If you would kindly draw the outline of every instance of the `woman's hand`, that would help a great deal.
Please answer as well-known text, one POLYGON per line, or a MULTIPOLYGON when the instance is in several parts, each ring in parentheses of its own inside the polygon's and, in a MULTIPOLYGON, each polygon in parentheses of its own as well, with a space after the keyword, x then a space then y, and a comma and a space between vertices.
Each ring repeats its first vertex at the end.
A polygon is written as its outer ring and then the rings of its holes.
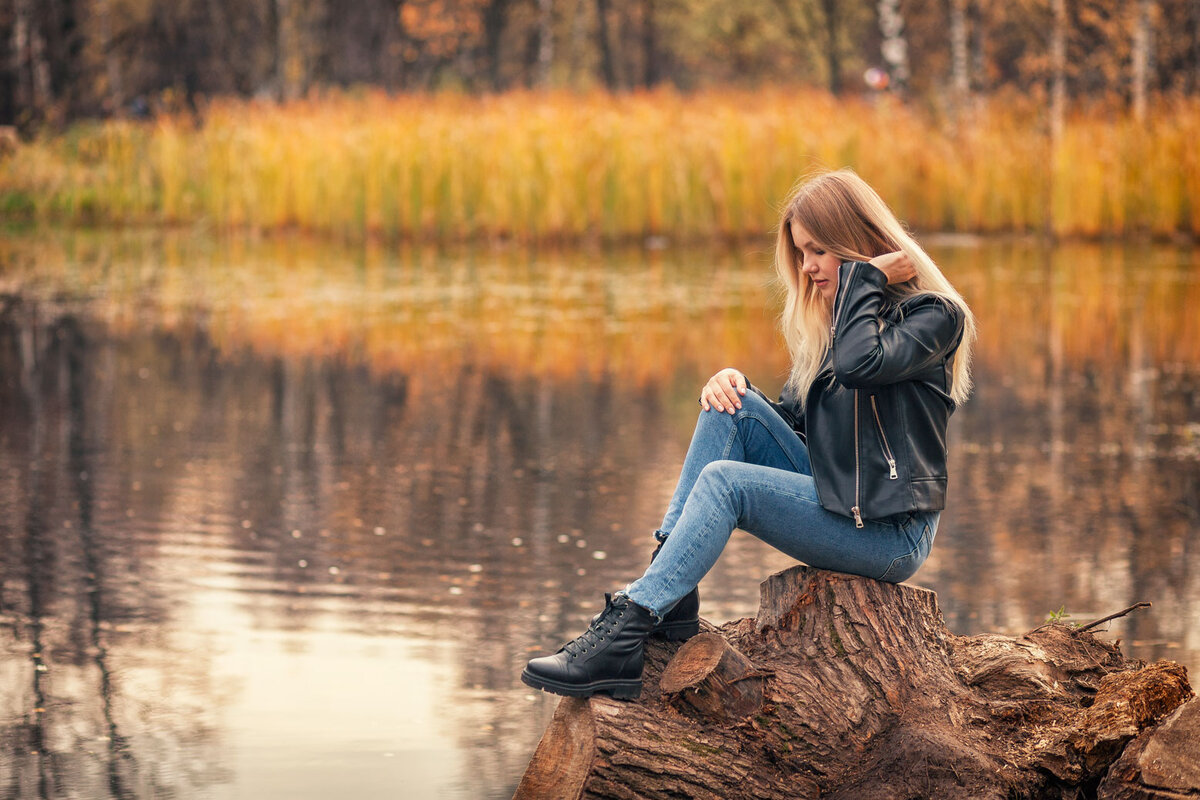
POLYGON ((733 415, 741 406, 740 397, 747 392, 747 383, 743 374, 732 368, 726 368, 713 375, 702 389, 700 401, 705 412, 714 408, 719 412, 727 412, 733 415))
POLYGON ((897 251, 874 257, 868 262, 884 273, 887 279, 888 284, 893 284, 901 283, 916 277, 916 270, 908 254, 903 251, 897 251))

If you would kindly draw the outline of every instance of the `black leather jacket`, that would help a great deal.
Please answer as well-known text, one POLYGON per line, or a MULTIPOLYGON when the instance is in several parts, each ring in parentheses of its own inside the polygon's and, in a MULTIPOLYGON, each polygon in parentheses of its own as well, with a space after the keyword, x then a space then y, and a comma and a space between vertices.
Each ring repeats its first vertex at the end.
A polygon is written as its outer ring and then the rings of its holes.
POLYGON ((841 264, 833 317, 832 344, 822 370, 809 389, 803 415, 795 398, 784 395, 773 406, 807 442, 818 496, 824 509, 861 521, 910 512, 944 509, 947 480, 946 439, 948 420, 956 405, 949 396, 952 357, 962 338, 964 317, 956 307, 933 295, 919 295, 897 303, 885 299, 886 276, 866 262, 848 262, 841 264))

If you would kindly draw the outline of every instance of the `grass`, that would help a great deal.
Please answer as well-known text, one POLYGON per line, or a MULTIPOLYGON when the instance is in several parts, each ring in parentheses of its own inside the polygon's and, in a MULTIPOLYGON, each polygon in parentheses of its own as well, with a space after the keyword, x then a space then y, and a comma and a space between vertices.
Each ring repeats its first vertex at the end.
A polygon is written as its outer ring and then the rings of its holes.
POLYGON ((659 235, 678 240, 760 236, 774 225, 777 207, 800 174, 818 167, 855 166, 914 229, 979 233, 1052 231, 1063 236, 1200 235, 1200 101, 1162 101, 1143 124, 1105 109, 1071 116, 1062 140, 1051 148, 1041 110, 1028 101, 993 102, 954 124, 927 111, 883 99, 839 99, 811 89, 680 93, 668 89, 619 95, 521 92, 479 97, 451 94, 390 96, 380 92, 333 93, 284 104, 225 99, 211 102, 199 117, 163 116, 152 122, 114 121, 84 124, 25 145, 0 165, 0 207, 7 217, 72 224, 163 224, 200 222, 225 230, 301 229, 352 241, 372 237, 442 241, 500 237, 542 241, 620 240, 659 235))

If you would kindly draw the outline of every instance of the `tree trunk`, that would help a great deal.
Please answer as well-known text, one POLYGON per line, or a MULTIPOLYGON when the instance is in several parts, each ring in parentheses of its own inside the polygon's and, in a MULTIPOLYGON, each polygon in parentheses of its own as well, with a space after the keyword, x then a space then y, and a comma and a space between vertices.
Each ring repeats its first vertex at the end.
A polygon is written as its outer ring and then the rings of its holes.
POLYGON ((1097 784, 1130 741, 1192 697, 1184 667, 1165 661, 1144 667, 1126 662, 1116 647, 1066 625, 1048 624, 1018 638, 995 635, 957 637, 945 629, 934 592, 800 566, 773 575, 762 585, 759 615, 707 630, 682 646, 650 640, 641 699, 624 703, 602 695, 562 700, 518 787, 514 798, 805 798, 1073 798, 1097 784))
POLYGON ((581 57, 585 49, 587 26, 587 10, 590 5, 589 0, 575 0, 570 31, 570 46, 567 54, 568 66, 568 84, 573 86, 577 84, 581 61, 581 57))
POLYGON ((657 38, 657 31, 654 6, 654 0, 642 0, 642 39, 643 61, 643 85, 647 88, 651 88, 659 83, 660 77, 657 38))
POLYGON ((483 9, 483 29, 485 51, 489 82, 494 90, 499 91, 504 88, 504 81, 501 64, 501 42, 504 29, 507 23, 510 0, 491 0, 483 9))
POLYGON ((537 56, 535 77, 534 84, 543 87, 548 86, 550 79, 550 73, 553 60, 553 0, 537 0, 538 14, 537 43, 537 56))
POLYGON ((1131 52, 1131 62, 1132 101, 1134 116, 1138 122, 1144 121, 1146 116, 1148 90, 1152 43, 1151 30, 1152 9, 1153 0, 1137 0, 1136 14, 1131 52))
POLYGON ((906 34, 904 28, 904 20, 900 6, 900 0, 878 0, 878 13, 881 36, 881 56, 888 72, 891 87, 894 92, 903 94, 907 88, 910 75, 906 34))
POLYGON ((1200 93, 1200 0, 1192 0, 1189 5, 1192 26, 1191 51, 1192 60, 1191 69, 1191 89, 1193 93, 1200 93))
POLYGON ((15 0, 13 10, 13 48, 16 64, 17 82, 16 103, 18 124, 41 120, 49 115, 54 100, 51 79, 51 73, 45 38, 40 27, 34 0, 15 0))
POLYGON ((969 3, 967 18, 970 56, 969 61, 970 90, 977 96, 988 91, 985 45, 985 21, 982 0, 973 0, 969 3))
POLYGON ((294 99, 302 94, 306 89, 306 70, 300 40, 300 11, 299 7, 303 0, 274 0, 273 6, 276 31, 275 69, 277 90, 280 99, 287 100, 294 99))
POLYGON ((831 94, 839 95, 841 87, 841 68, 838 30, 840 23, 838 15, 838 0, 822 0, 822 7, 826 29, 826 43, 825 52, 829 74, 829 90, 831 94))
POLYGON ((967 105, 970 93, 968 17, 967 8, 968 0, 951 0, 950 13, 951 78, 952 94, 956 109, 961 110, 967 105))
POLYGON ((94 9, 97 18, 98 42, 99 54, 105 66, 106 87, 102 105, 106 113, 112 114, 119 113, 125 105, 123 85, 117 48, 114 46, 113 39, 112 0, 95 0, 94 9))
POLYGON ((1051 145, 1055 150, 1062 137, 1065 117, 1066 95, 1066 31, 1067 27, 1066 0, 1052 0, 1053 19, 1050 49, 1051 71, 1051 98, 1050 121, 1051 145))
POLYGON ((615 89, 617 85, 614 58, 609 34, 608 19, 609 0, 595 0, 595 5, 597 20, 597 40, 601 58, 601 72, 606 87, 611 90, 615 89))

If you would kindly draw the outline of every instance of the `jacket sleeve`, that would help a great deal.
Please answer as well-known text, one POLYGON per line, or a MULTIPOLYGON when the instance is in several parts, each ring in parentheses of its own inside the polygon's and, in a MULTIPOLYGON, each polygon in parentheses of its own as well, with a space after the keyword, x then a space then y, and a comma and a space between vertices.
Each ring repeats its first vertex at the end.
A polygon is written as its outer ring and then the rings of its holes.
POLYGON ((952 354, 962 339, 963 317, 955 307, 936 296, 928 295, 906 305, 902 319, 882 324, 880 314, 883 304, 886 275, 867 262, 845 262, 839 268, 839 286, 833 314, 832 357, 835 379, 849 389, 865 389, 905 381, 952 354))

